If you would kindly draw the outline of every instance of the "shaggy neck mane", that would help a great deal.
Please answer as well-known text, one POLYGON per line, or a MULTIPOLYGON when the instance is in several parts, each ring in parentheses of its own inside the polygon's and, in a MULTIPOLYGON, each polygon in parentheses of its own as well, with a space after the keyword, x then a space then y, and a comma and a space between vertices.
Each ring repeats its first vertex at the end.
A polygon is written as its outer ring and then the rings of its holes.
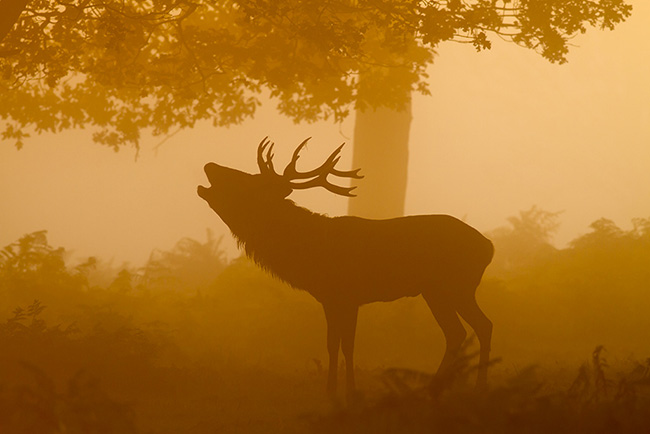
POLYGON ((240 248, 244 250, 245 254, 260 266, 272 274, 293 285, 291 278, 285 274, 283 270, 290 270, 305 260, 305 255, 309 256, 310 252, 314 245, 319 245, 319 240, 323 238, 330 218, 322 214, 316 213, 296 205, 293 201, 285 199, 254 207, 244 215, 234 216, 228 224, 240 248))

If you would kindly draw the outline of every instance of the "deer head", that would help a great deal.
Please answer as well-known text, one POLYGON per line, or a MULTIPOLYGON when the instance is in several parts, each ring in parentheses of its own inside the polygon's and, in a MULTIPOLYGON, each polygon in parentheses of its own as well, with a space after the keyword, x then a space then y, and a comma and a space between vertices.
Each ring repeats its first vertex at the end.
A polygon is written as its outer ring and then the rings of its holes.
POLYGON ((342 171, 335 168, 339 160, 343 144, 336 149, 320 167, 304 172, 297 171, 296 165, 301 151, 308 142, 309 138, 303 141, 295 150, 291 160, 281 175, 275 171, 273 161, 273 145, 266 136, 257 147, 257 162, 260 170, 259 174, 251 174, 212 163, 207 163, 204 169, 211 186, 207 188, 202 186, 198 186, 198 195, 209 203, 212 209, 221 215, 223 210, 236 205, 239 209, 252 207, 286 198, 294 190, 322 187, 336 194, 351 197, 354 187, 344 187, 333 184, 327 179, 329 175, 345 178, 352 178, 359 179, 363 177, 358 173, 360 169, 349 171, 342 171))

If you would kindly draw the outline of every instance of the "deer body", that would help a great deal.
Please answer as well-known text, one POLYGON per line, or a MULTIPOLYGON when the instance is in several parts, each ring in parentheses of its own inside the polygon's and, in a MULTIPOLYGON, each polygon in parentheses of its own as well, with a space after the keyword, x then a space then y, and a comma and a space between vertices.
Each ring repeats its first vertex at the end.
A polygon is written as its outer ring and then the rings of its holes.
POLYGON ((453 217, 445 215, 422 215, 383 220, 373 220, 350 216, 328 217, 297 206, 286 197, 292 190, 306 184, 323 186, 339 194, 350 195, 351 190, 329 184, 324 178, 329 174, 359 178, 356 172, 342 172, 335 169, 337 150, 320 169, 304 174, 321 177, 321 183, 287 184, 286 172, 295 173, 295 162, 304 143, 297 150, 283 177, 267 170, 272 168, 270 149, 264 159, 262 143, 258 152, 261 174, 253 175, 210 163, 204 168, 212 187, 199 187, 198 192, 229 227, 249 257, 265 269, 296 288, 307 291, 323 305, 328 327, 327 345, 330 358, 328 377, 328 391, 335 396, 339 346, 343 351, 346 361, 347 392, 350 398, 354 390, 353 350, 358 307, 366 303, 423 295, 445 335, 447 348, 438 373, 450 368, 466 336, 465 330, 458 318, 459 313, 477 333, 481 347, 478 383, 483 386, 487 380, 487 368, 492 325, 478 307, 474 295, 483 273, 493 256, 492 243, 475 229, 453 217))
POLYGON ((247 254, 261 266, 296 288, 305 290, 322 303, 332 300, 360 305, 378 301, 390 301, 406 296, 416 296, 429 288, 441 288, 455 279, 473 277, 478 281, 492 254, 491 243, 471 227, 452 217, 444 215, 411 216, 386 220, 372 220, 355 217, 326 217, 301 208, 285 199, 284 210, 276 216, 266 210, 259 212, 260 222, 250 221, 258 231, 238 231, 235 224, 230 228, 243 246, 247 254))

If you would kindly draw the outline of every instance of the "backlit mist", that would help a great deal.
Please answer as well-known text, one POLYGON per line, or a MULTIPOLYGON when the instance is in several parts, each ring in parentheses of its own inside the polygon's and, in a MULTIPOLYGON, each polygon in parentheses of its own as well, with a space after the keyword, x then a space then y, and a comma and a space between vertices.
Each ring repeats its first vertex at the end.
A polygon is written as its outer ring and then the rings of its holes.
MULTIPOLYGON (((560 246, 585 231, 591 222, 605 216, 623 227, 630 227, 630 219, 650 215, 650 139, 650 65, 647 4, 640 2, 629 20, 613 32, 591 32, 577 38, 567 64, 554 66, 532 52, 497 41, 489 52, 477 53, 473 48, 454 44, 442 46, 430 71, 431 97, 415 95, 411 133, 406 214, 443 213, 457 215, 485 232, 506 224, 506 218, 534 205, 549 211, 563 211, 554 244, 560 246)), ((142 265, 153 248, 170 248, 181 236, 202 237, 206 227, 221 233, 228 233, 192 193, 201 179, 200 169, 205 162, 218 160, 223 164, 255 173, 254 147, 267 134, 277 143, 277 161, 288 161, 293 148, 306 137, 313 137, 304 164, 317 160, 335 146, 347 141, 344 153, 350 152, 354 116, 341 123, 297 124, 275 113, 271 103, 262 107, 254 120, 227 129, 201 125, 173 136, 160 145, 161 139, 146 139, 137 159, 134 150, 124 149, 118 153, 92 143, 91 133, 82 131, 32 137, 19 153, 8 142, 0 150, 0 200, 4 209, 0 218, 0 244, 5 245, 25 233, 46 228, 53 242, 67 245, 79 255, 94 255, 142 265)), ((294 193, 297 203, 333 215, 345 213, 345 200, 316 190, 294 193)), ((228 254, 238 255, 233 247, 228 254)))
MULTIPOLYGON (((0 141, 0 433, 7 426, 19 433, 381 433, 451 432, 466 433, 638 433, 650 427, 650 271, 650 3, 630 0, 634 12, 611 31, 592 28, 570 40, 567 64, 553 64, 535 52, 493 36, 491 49, 478 52, 472 44, 440 43, 427 70, 430 95, 412 94, 405 216, 450 214, 388 223, 346 218, 350 177, 360 198, 373 178, 355 179, 353 159, 355 112, 342 121, 296 122, 278 112, 278 100, 265 90, 255 116, 236 125, 216 127, 205 121, 158 136, 144 128, 139 148, 124 145, 118 151, 93 141, 94 126, 40 134, 30 131, 19 151, 11 139, 0 141), (297 159, 293 149, 310 136, 297 164, 304 173, 322 164, 339 145, 346 143, 328 181, 337 186, 293 191, 287 198, 319 215, 267 197, 288 186, 245 184, 251 178, 220 166, 256 175, 272 158, 278 173, 297 159), (260 151, 268 149, 265 137, 274 142, 273 157, 260 151), (285 208, 299 217, 284 225, 285 208), (444 287, 438 292, 417 287, 423 283, 444 287)), ((176 18, 189 4, 172 2, 176 18)))

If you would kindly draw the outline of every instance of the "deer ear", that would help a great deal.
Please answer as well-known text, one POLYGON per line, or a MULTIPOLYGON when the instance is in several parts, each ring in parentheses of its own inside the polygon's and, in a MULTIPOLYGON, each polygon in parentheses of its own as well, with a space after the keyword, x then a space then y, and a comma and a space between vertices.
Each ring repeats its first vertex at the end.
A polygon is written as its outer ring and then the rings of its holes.
POLYGON ((293 190, 290 186, 284 183, 278 183, 276 188, 278 192, 278 196, 285 198, 290 195, 293 190))
POLYGON ((259 194, 261 199, 267 199, 276 200, 285 198, 290 195, 293 190, 292 186, 280 176, 274 175, 256 174, 258 175, 253 175, 257 186, 253 190, 259 194))
POLYGON ((293 190, 292 186, 281 177, 277 176, 272 178, 268 185, 271 191, 270 190, 271 195, 275 198, 285 198, 290 195, 293 190))

